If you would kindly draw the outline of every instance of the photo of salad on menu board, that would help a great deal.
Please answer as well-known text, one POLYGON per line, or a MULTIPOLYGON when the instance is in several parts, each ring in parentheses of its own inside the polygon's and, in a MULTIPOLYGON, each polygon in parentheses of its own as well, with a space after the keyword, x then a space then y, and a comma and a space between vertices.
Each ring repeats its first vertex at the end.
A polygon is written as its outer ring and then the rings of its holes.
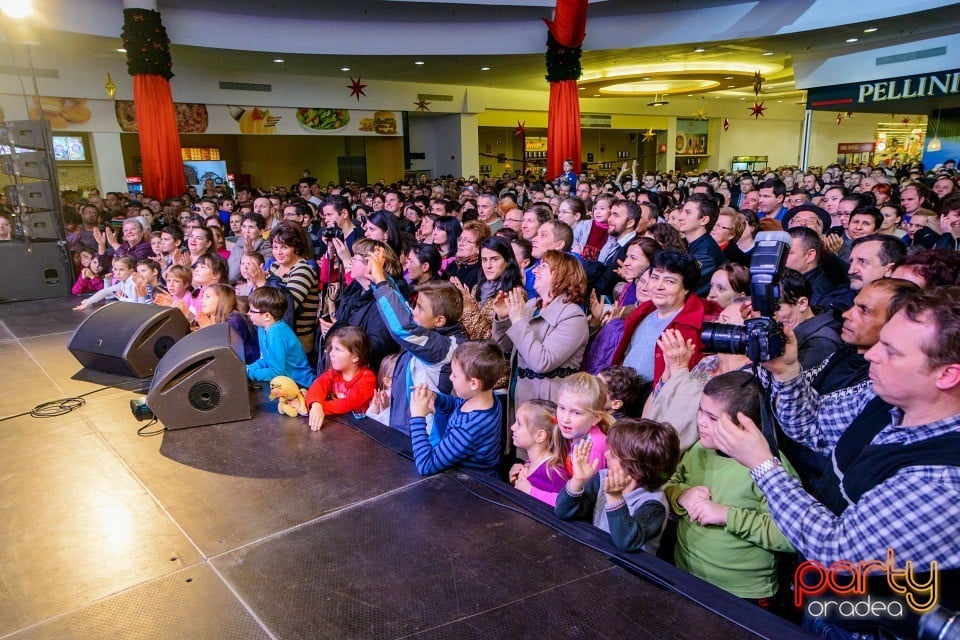
POLYGON ((303 127, 310 130, 319 131, 337 130, 345 126, 350 120, 349 110, 341 109, 313 108, 304 108, 302 107, 297 109, 296 114, 297 119, 303 127))

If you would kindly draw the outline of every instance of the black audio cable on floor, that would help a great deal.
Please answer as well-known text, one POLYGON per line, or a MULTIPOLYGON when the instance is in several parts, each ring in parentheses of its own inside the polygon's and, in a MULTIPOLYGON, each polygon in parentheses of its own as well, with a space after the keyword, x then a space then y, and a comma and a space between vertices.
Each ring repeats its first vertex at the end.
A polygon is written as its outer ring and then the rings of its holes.
POLYGON ((71 397, 45 402, 36 406, 32 410, 25 412, 0 418, 1 422, 28 415, 35 418, 48 418, 61 416, 70 413, 86 404, 85 397, 113 387, 104 386, 76 397, 71 397))

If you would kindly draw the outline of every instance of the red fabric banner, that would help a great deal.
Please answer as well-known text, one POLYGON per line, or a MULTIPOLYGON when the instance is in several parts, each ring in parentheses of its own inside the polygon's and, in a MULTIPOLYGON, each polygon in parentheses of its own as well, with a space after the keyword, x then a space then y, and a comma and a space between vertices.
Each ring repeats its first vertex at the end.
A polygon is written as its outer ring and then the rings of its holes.
POLYGON ((562 163, 565 158, 572 158, 574 166, 574 172, 579 174, 581 165, 581 137, 578 87, 575 79, 550 83, 550 95, 548 119, 548 164, 547 177, 553 180, 563 172, 562 163))
MULTIPOLYGON (((574 172, 579 173, 581 168, 581 139, 579 97, 576 79, 550 83, 550 95, 548 119, 548 154, 547 178, 554 179, 562 173, 563 160, 569 158, 573 160, 574 172)), ((585 34, 588 0, 557 0, 553 21, 546 21, 548 29, 556 41, 566 48, 576 48, 581 47, 585 34)))
POLYGON ((162 76, 137 74, 133 78, 133 90, 141 153, 144 194, 163 200, 186 193, 186 184, 180 144, 169 81, 162 76))

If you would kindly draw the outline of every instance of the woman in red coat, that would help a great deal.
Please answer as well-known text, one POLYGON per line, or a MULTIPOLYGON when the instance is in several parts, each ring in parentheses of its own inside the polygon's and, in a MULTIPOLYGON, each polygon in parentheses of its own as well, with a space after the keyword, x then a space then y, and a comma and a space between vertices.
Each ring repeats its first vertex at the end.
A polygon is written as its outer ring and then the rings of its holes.
POLYGON ((633 367, 639 375, 657 385, 665 369, 663 354, 657 342, 663 331, 669 328, 679 331, 685 340, 692 340, 694 351, 691 367, 702 358, 702 345, 700 335, 703 323, 715 319, 722 309, 716 303, 698 298, 693 292, 700 278, 700 266, 691 254, 664 250, 652 256, 648 290, 652 299, 638 306, 625 320, 624 332, 614 354, 613 364, 633 367))

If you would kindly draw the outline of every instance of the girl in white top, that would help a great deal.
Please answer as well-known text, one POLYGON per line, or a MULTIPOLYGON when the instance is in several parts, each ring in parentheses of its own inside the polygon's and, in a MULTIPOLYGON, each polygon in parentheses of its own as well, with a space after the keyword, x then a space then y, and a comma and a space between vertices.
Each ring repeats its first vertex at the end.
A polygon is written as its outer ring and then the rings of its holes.
POLYGON ((136 294, 136 284, 133 277, 136 272, 136 262, 135 258, 128 256, 113 259, 112 283, 77 305, 73 310, 84 310, 101 301, 112 297, 117 300, 131 302, 145 302, 145 299, 139 299, 136 294))

